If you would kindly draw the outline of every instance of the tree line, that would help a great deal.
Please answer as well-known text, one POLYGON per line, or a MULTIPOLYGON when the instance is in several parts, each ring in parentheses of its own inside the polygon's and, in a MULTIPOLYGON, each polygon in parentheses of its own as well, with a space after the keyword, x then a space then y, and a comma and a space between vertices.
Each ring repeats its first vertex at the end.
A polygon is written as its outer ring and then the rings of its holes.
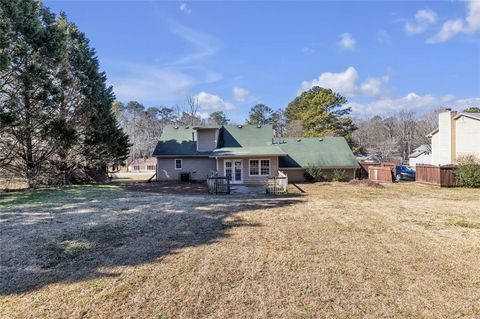
MULTIPOLYGON (((250 110, 245 123, 250 124, 272 124, 276 137, 307 137, 344 136, 354 152, 358 154, 373 155, 383 161, 387 161, 393 156, 399 156, 406 160, 414 149, 423 144, 430 144, 428 134, 438 127, 438 114, 442 109, 427 113, 420 116, 412 111, 401 110, 389 117, 374 116, 369 119, 355 119, 350 116, 351 110, 347 105, 347 99, 339 94, 329 89, 318 87, 314 87, 302 93, 287 105, 285 109, 280 108, 276 110, 264 104, 256 104, 250 110)), ((167 107, 152 107, 146 108, 138 102, 129 102, 125 105, 119 102, 114 103, 115 111, 124 131, 128 133, 131 138, 133 145, 129 161, 150 156, 165 125, 205 125, 209 124, 222 125, 231 123, 223 111, 212 112, 207 119, 202 119, 198 112, 201 107, 193 97, 188 97, 183 106, 167 107)), ((479 108, 472 107, 463 110, 467 112, 480 112, 479 108)))
POLYGON ((40 183, 56 183, 59 179, 76 180, 86 178, 91 171, 104 170, 108 165, 123 162, 128 156, 129 143, 127 134, 118 126, 117 120, 112 110, 114 95, 111 87, 106 86, 106 75, 100 71, 98 59, 85 34, 62 13, 58 17, 42 5, 40 1, 28 0, 0 0, 0 171, 11 172, 26 178, 30 186, 40 183))

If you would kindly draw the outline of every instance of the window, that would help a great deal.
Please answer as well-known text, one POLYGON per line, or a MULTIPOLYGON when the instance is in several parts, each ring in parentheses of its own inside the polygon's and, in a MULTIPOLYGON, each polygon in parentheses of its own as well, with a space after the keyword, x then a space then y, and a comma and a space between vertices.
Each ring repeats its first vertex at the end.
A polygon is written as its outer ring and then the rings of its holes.
POLYGON ((176 170, 181 170, 182 168, 182 160, 180 159, 175 159, 174 166, 176 170))
POLYGON ((140 166, 138 165, 134 165, 133 169, 136 171, 140 171, 140 166))
POLYGON ((260 171, 260 175, 270 175, 270 160, 261 160, 260 171))
POLYGON ((249 163, 249 172, 250 176, 266 176, 270 175, 270 160, 250 160, 249 163))
POLYGON ((147 170, 155 170, 155 165, 147 165, 147 170))

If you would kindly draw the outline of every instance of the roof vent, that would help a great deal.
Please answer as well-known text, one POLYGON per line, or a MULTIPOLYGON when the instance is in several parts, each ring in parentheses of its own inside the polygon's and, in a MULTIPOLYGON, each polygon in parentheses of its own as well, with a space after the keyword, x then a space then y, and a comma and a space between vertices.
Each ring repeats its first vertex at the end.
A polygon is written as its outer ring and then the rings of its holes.
POLYGON ((174 126, 174 129, 178 129, 179 127, 178 126, 174 126))
POLYGON ((301 139, 299 138, 295 141, 300 142, 301 142, 301 139))
POLYGON ((242 128, 244 126, 242 125, 238 125, 238 128, 242 128))
POLYGON ((186 126, 185 129, 189 129, 189 126, 186 126))
POLYGON ((317 139, 321 142, 323 141, 323 138, 321 138, 317 139))
POLYGON ((258 123, 257 128, 261 128, 261 125, 259 124, 258 123))

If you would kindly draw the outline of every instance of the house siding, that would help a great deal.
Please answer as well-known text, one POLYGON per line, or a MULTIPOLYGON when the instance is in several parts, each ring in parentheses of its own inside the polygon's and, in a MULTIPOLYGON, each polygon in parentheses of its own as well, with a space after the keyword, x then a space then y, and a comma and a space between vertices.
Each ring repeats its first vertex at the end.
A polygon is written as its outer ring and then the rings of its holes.
POLYGON ((438 145, 438 164, 443 165, 448 164, 452 164, 454 159, 455 150, 454 143, 454 133, 455 129, 454 127, 454 122, 452 118, 452 112, 448 111, 439 114, 439 129, 438 136, 439 140, 438 145))
POLYGON ((456 157, 469 154, 473 154, 480 158, 480 121, 465 116, 461 116, 455 120, 456 134, 455 138, 456 150, 456 157))
POLYGON ((224 160, 242 160, 243 170, 243 184, 261 184, 266 182, 268 177, 278 176, 278 156, 272 157, 258 156, 260 157, 242 158, 238 158, 218 159, 218 172, 219 176, 225 176, 224 171, 224 160), (249 176, 249 161, 250 159, 254 160, 259 159, 266 159, 270 160, 270 176, 249 176))
POLYGON ((217 147, 218 131, 217 129, 211 129, 207 130, 199 130, 197 131, 198 147, 198 151, 211 151, 215 149, 217 147))
POLYGON ((439 134, 438 132, 434 134, 433 133, 431 140, 432 141, 431 148, 432 146, 431 163, 434 165, 439 165, 440 161, 439 156, 440 151, 439 148, 439 134))
POLYGON ((432 160, 432 158, 431 154, 424 153, 414 158, 409 158, 409 166, 414 167, 418 164, 431 164, 432 160))
POLYGON ((180 173, 188 172, 192 174, 191 175, 192 180, 206 180, 209 174, 216 170, 216 164, 215 159, 204 157, 192 158, 194 157, 176 157, 162 158, 158 157, 157 160, 157 181, 178 181, 180 178, 180 173), (182 169, 178 170, 174 169, 175 159, 182 159, 182 169))

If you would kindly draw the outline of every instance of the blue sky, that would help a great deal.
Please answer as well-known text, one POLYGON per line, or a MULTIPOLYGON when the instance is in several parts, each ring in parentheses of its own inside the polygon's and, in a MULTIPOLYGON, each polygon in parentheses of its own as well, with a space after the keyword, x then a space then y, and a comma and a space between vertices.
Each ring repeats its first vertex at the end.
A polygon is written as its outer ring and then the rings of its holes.
POLYGON ((387 115, 406 109, 422 112, 445 106, 460 109, 468 105, 480 105, 480 1, 337 1, 284 2, 262 1, 196 2, 162 1, 72 1, 50 0, 43 3, 56 12, 65 11, 70 19, 84 31, 97 51, 101 64, 120 101, 138 100, 147 106, 171 106, 184 104, 186 95, 197 96, 204 115, 212 111, 223 110, 234 121, 241 122, 246 118, 249 108, 257 103, 264 103, 275 109, 284 107, 303 90, 315 85, 329 87, 347 96, 355 117, 367 117, 374 114, 387 115))

